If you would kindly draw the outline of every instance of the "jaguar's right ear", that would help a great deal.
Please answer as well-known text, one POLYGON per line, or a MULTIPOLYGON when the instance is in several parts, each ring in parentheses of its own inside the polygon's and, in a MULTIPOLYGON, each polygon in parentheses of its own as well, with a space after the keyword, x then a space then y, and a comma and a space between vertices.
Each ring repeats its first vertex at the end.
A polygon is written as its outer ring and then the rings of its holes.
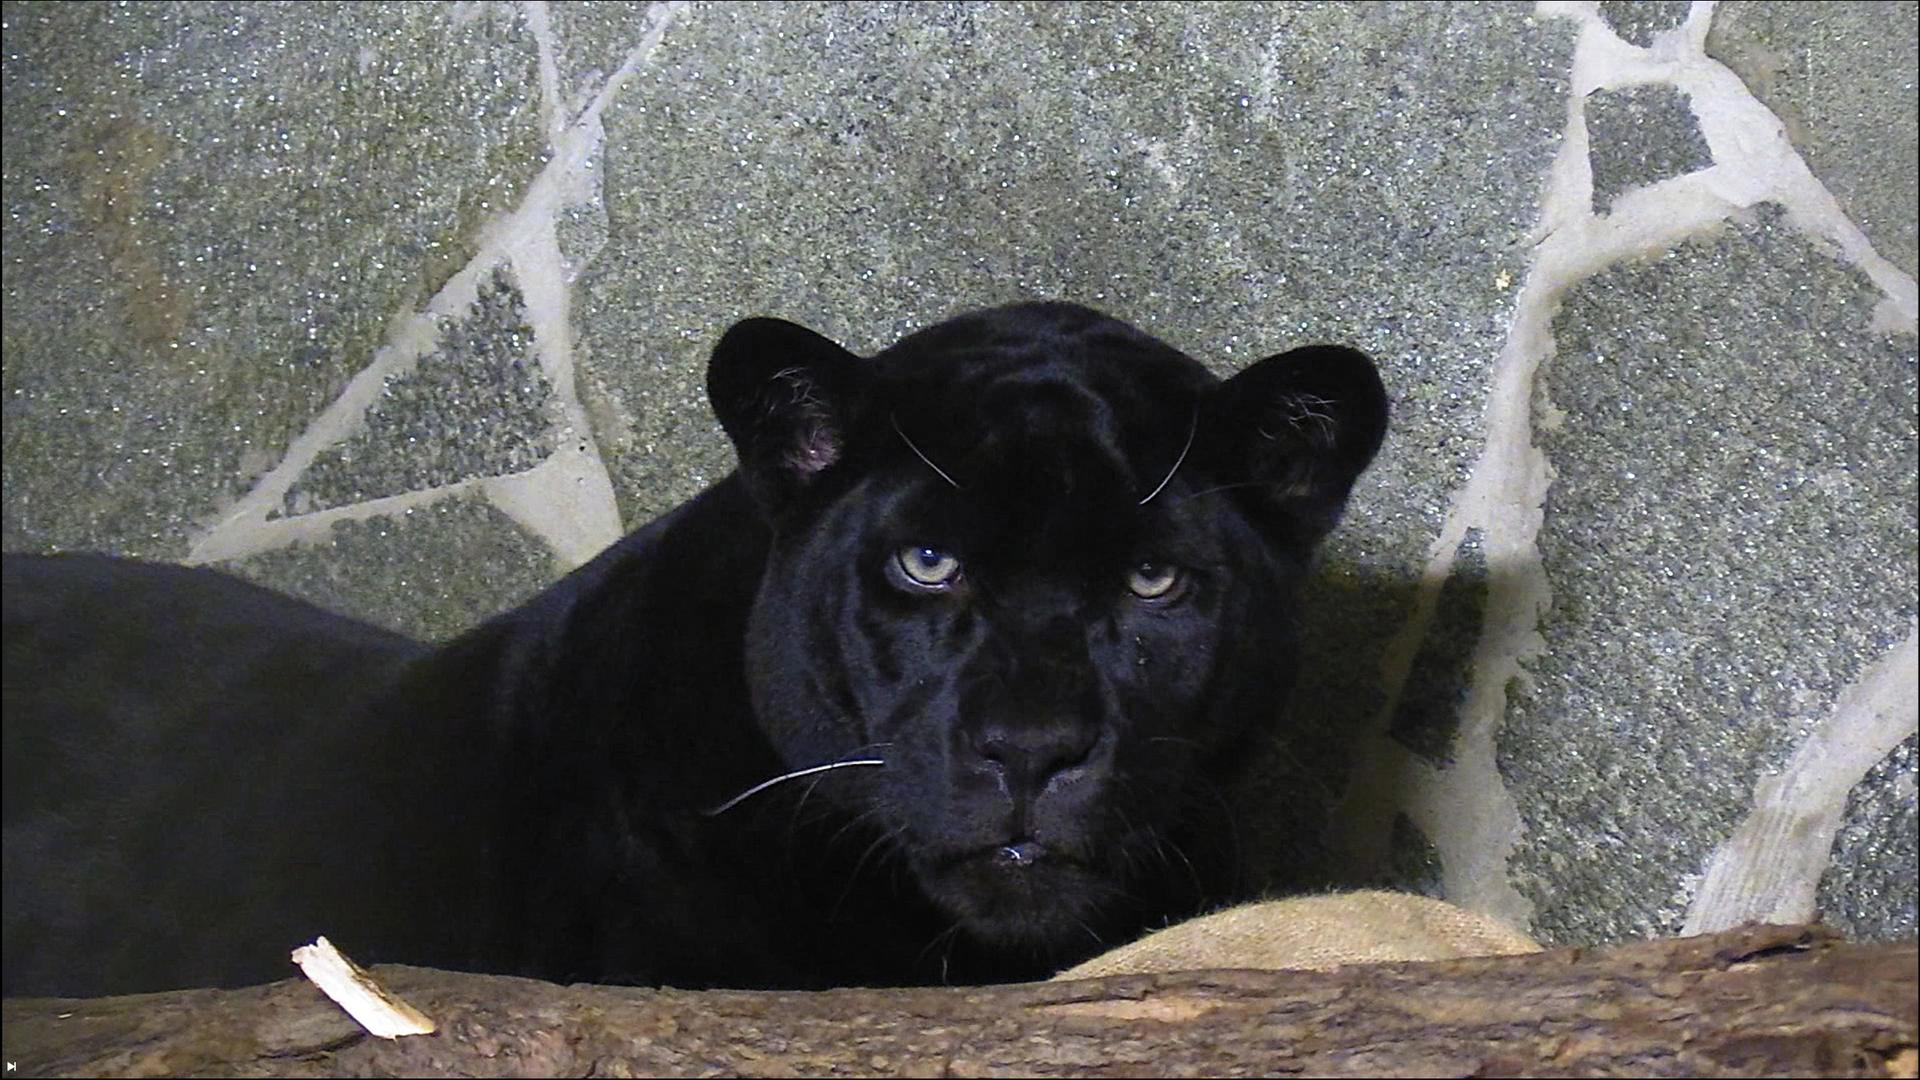
POLYGON ((749 318, 734 325, 723 336, 712 354, 706 376, 710 404, 736 449, 742 474, 755 498, 768 513, 777 514, 841 460, 865 398, 866 378, 864 361, 822 335, 791 322, 773 318, 749 318))
POLYGON ((1207 436, 1204 447, 1196 447, 1221 477, 1278 514, 1287 531, 1310 548, 1334 527, 1357 477, 1369 465, 1381 444, 1388 424, 1388 398, 1372 359, 1355 350, 1331 344, 1294 349, 1259 361, 1215 388, 1205 402, 1200 428, 1207 436))

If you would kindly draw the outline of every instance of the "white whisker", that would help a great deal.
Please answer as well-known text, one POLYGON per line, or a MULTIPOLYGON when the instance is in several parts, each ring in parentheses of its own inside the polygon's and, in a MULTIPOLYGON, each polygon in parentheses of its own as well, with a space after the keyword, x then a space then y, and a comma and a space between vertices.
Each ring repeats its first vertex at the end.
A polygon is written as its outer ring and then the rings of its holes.
POLYGON ((961 486, 947 473, 936 464, 914 444, 899 425, 895 416, 890 414, 890 422, 901 439, 918 458, 951 486, 957 490, 962 490, 961 486))
POLYGON ((1160 483, 1145 497, 1136 504, 1143 507, 1154 498, 1166 487, 1183 463, 1191 449, 1197 434, 1198 412, 1196 407, 1192 420, 1188 437, 1178 457, 1169 471, 1160 483))
POLYGON ((714 808, 702 812, 703 816, 713 817, 725 812, 749 798, 777 784, 790 780, 851 766, 880 766, 884 764, 883 759, 855 759, 824 764, 793 771, 759 783, 714 808))

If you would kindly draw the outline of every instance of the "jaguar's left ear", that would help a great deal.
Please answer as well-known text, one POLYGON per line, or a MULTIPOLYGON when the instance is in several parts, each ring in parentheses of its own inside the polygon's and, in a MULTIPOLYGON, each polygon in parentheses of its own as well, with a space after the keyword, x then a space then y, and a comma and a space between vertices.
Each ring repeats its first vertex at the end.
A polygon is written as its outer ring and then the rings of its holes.
POLYGON ((850 430, 864 402, 867 379, 864 361, 824 336, 794 323, 774 318, 749 318, 734 325, 723 336, 712 354, 706 375, 710 405, 735 446, 743 476, 756 499, 768 513, 777 513, 844 457, 850 430))
POLYGON ((1213 473, 1228 483, 1249 483, 1307 544, 1317 543, 1336 524, 1355 480, 1372 460, 1386 434, 1389 400, 1372 361, 1359 351, 1339 346, 1317 345, 1292 350, 1260 360, 1215 388, 1204 403, 1200 425, 1213 473))

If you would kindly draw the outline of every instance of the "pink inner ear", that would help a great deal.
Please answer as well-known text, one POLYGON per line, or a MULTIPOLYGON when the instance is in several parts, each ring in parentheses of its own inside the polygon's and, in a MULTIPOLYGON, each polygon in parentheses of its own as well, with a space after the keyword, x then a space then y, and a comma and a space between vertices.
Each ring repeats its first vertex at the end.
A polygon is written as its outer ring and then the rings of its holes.
POLYGON ((838 460, 841 448, 838 434, 829 423, 817 419, 807 423, 799 432, 800 438, 785 456, 785 463, 799 478, 806 479, 828 468, 838 460))

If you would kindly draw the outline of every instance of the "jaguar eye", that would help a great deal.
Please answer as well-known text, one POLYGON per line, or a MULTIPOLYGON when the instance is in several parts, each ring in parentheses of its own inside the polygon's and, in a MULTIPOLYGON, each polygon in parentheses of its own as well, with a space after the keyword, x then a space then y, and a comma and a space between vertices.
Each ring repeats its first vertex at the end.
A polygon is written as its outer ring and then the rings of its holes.
POLYGON ((1163 600, 1175 595, 1183 580, 1180 569, 1176 566, 1151 562, 1142 562, 1128 574, 1128 587, 1135 596, 1145 600, 1163 600))
POLYGON ((926 546, 910 545, 899 550, 895 556, 897 565, 910 583, 925 588, 939 588, 952 584, 958 577, 962 568, 958 558, 943 550, 926 546))

